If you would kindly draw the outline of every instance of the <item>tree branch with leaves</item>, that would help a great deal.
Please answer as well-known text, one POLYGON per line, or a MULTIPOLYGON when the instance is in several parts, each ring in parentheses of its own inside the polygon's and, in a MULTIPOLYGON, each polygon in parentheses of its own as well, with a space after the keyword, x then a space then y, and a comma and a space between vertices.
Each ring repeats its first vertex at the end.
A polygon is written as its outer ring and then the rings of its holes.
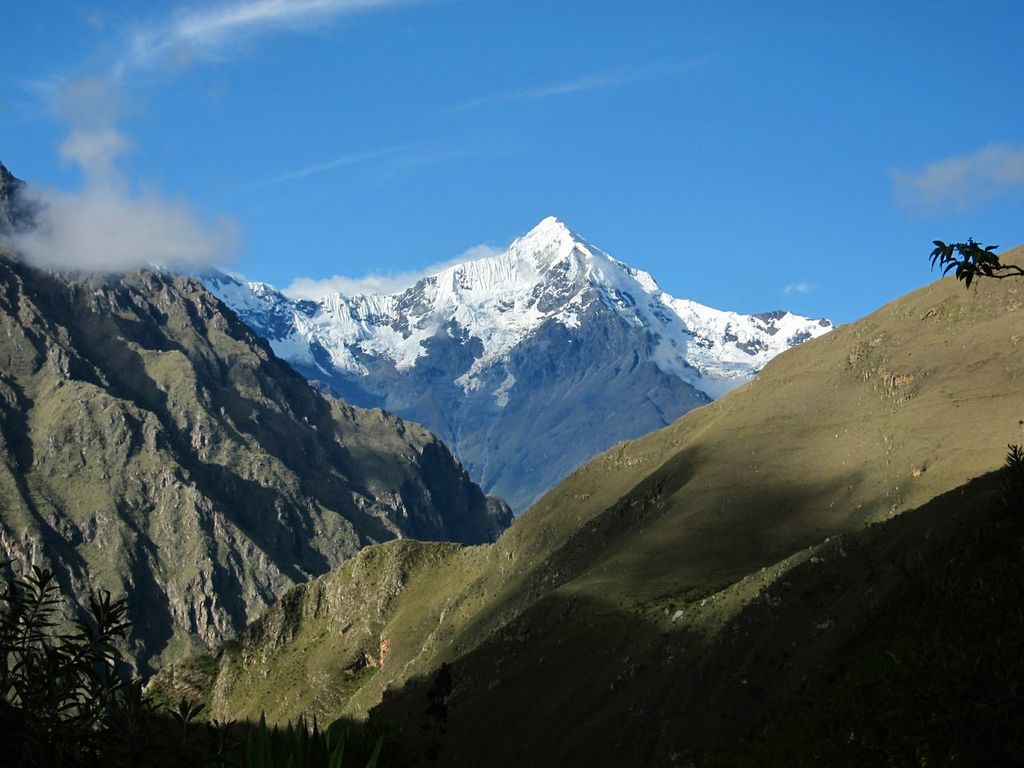
POLYGON ((968 289, 974 279, 982 277, 1001 279, 1012 277, 1024 277, 1024 268, 1016 265, 1002 263, 998 255, 994 252, 999 246, 983 246, 970 238, 964 243, 947 243, 937 240, 932 242, 935 246, 931 253, 932 268, 939 266, 945 275, 952 271, 957 280, 963 281, 968 289))

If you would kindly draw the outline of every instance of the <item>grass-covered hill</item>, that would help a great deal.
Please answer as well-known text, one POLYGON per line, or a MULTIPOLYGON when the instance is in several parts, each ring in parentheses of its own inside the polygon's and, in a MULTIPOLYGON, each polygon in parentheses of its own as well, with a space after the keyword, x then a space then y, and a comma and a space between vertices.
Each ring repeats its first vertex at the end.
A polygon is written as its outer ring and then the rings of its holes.
POLYGON ((940 764, 956 750, 931 739, 966 721, 956 696, 997 734, 1011 734, 1015 723, 1004 707, 1020 704, 1018 688, 999 684, 999 669, 1019 674, 1021 560, 1021 515, 1006 516, 994 476, 973 482, 1000 467, 1008 444, 1024 438, 1024 281, 982 281, 969 291, 949 278, 931 284, 854 323, 781 355, 752 383, 648 436, 613 448, 575 472, 514 523, 493 545, 468 548, 401 541, 367 549, 339 569, 291 592, 215 656, 199 657, 160 673, 150 690, 157 696, 205 698, 216 717, 354 717, 371 711, 392 723, 413 760, 443 765, 690 765, 822 764, 817 752, 848 740, 850 764, 940 764), (903 690, 919 675, 923 699, 903 690), (914 756, 916 743, 938 751, 914 756), (879 730, 886 717, 898 730, 879 730))
POLYGON ((33 269, 0 248, 0 558, 47 565, 56 571, 64 592, 80 599, 93 587, 128 595, 134 658, 143 668, 218 642, 242 628, 291 586, 332 569, 366 545, 402 536, 478 543, 492 540, 512 518, 505 504, 485 496, 440 442, 426 430, 382 412, 352 408, 315 391, 197 281, 149 270, 115 277, 70 276, 33 269))

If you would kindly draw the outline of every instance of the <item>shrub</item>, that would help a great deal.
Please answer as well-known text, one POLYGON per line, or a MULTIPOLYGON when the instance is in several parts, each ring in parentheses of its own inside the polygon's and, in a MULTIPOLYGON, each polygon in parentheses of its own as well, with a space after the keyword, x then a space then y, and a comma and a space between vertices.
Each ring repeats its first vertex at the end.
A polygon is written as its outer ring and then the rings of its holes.
POLYGON ((344 768, 351 764, 377 768, 385 741, 364 729, 342 734, 339 727, 322 732, 315 718, 311 729, 303 717, 284 727, 268 727, 263 717, 258 724, 200 722, 203 705, 182 700, 169 714, 144 698, 141 681, 130 676, 118 645, 129 628, 126 601, 101 590, 89 596, 87 612, 67 625, 63 620, 61 592, 53 572, 33 566, 27 573, 19 575, 9 562, 0 565, 7 572, 0 582, 0 742, 5 766, 179 766, 242 766, 246 768, 344 768), (350 747, 350 762, 344 763, 347 740, 350 747))

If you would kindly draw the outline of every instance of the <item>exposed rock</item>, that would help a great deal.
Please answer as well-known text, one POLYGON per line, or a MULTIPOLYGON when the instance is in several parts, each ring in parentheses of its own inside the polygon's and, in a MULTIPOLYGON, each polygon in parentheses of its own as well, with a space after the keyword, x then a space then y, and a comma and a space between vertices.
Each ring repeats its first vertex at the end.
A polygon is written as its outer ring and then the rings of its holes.
POLYGON ((478 543, 492 540, 512 520, 507 505, 484 495, 438 439, 420 427, 379 410, 362 410, 321 395, 195 280, 146 270, 121 277, 73 277, 37 271, 8 256, 0 256, 0 556, 53 567, 65 592, 80 600, 89 589, 103 588, 129 597, 134 657, 143 668, 230 637, 292 585, 334 568, 366 545, 402 536, 478 543))

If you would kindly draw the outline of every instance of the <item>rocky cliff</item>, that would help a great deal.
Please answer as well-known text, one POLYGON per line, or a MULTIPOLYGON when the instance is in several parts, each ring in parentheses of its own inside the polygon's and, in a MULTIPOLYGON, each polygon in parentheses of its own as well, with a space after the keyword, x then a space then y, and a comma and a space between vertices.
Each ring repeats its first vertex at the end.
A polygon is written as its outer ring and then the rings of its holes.
POLYGON ((0 557, 53 567, 66 593, 81 596, 94 587, 129 596, 134 656, 143 668, 231 636, 291 586, 337 566, 367 544, 404 537, 477 543, 493 540, 512 518, 505 503, 485 496, 441 442, 426 430, 380 410, 362 410, 321 395, 195 280, 149 270, 120 276, 61 275, 34 269, 0 246, 0 557))

